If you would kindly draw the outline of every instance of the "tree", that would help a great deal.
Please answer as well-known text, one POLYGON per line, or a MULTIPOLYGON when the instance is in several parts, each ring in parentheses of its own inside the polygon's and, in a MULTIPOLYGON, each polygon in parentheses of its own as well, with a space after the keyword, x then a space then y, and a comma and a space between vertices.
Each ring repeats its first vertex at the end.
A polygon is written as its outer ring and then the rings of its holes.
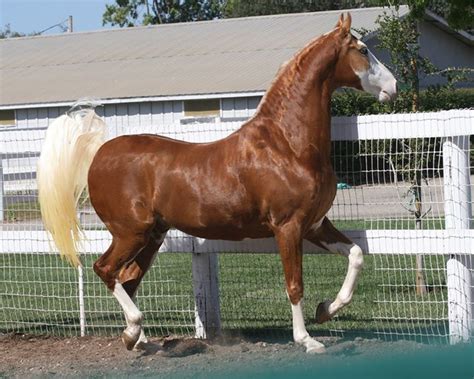
POLYGON ((321 11, 378 6, 385 4, 387 1, 379 0, 323 0, 319 1, 305 0, 284 0, 280 1, 268 0, 229 0, 224 4, 222 12, 224 17, 228 18, 254 16, 276 14, 297 13, 321 11))
POLYGON ((427 8, 445 19, 453 29, 470 31, 472 35, 474 28, 474 5, 472 0, 430 0, 427 8))
POLYGON ((379 26, 378 35, 379 43, 378 47, 386 50, 389 52, 393 68, 395 75, 401 83, 402 87, 397 104, 398 111, 410 111, 414 112, 418 111, 419 87, 420 76, 432 74, 437 70, 429 60, 420 55, 419 37, 420 35, 417 25, 418 20, 412 13, 402 18, 397 14, 391 14, 385 13, 376 20, 379 26))
MULTIPOLYGON (((402 18, 397 14, 385 13, 377 19, 378 29, 379 47, 389 51, 393 68, 401 86, 398 99, 394 106, 398 112, 419 112, 419 82, 421 76, 437 73, 445 76, 448 80, 447 86, 451 86, 455 80, 459 80, 463 76, 455 75, 463 70, 456 69, 438 70, 427 58, 421 57, 420 52, 418 23, 424 17, 426 9, 430 6, 430 0, 407 0, 411 12, 402 18)), ((427 212, 424 212, 421 186, 424 179, 422 169, 425 165, 426 154, 419 154, 420 150, 424 152, 434 151, 429 140, 410 139, 412 140, 403 140, 397 149, 401 148, 398 160, 393 166, 405 173, 406 179, 412 183, 409 192, 412 198, 413 209, 407 209, 415 216, 416 229, 423 229, 422 221, 427 212)), ((416 292, 421 295, 427 292, 423 269, 423 256, 419 254, 416 258, 416 292)), ((439 13, 442 9, 447 18, 458 8, 452 6, 451 2, 443 1, 437 1, 439 13)), ((457 26, 467 26, 463 23, 470 18, 466 17, 462 22, 456 22, 457 26)))
POLYGON ((349 9, 379 6, 398 6, 407 2, 412 10, 412 14, 418 17, 422 16, 426 8, 447 19, 451 27, 458 29, 472 29, 474 17, 472 0, 408 0, 404 1, 396 0, 323 0, 318 1, 310 0, 261 0, 257 1, 253 0, 115 0, 115 4, 107 5, 103 17, 103 24, 117 25, 121 27, 129 27, 139 25, 157 24, 192 21, 207 20, 218 18, 227 18, 277 14, 349 9))
POLYGON ((0 39, 12 38, 25 36, 25 34, 17 32, 11 30, 10 24, 6 24, 3 29, 0 29, 0 39))
POLYGON ((115 0, 115 4, 111 5, 106 5, 106 9, 103 15, 103 25, 109 24, 124 27, 130 27, 140 25, 158 24, 208 20, 214 19, 220 17, 223 0, 115 0))

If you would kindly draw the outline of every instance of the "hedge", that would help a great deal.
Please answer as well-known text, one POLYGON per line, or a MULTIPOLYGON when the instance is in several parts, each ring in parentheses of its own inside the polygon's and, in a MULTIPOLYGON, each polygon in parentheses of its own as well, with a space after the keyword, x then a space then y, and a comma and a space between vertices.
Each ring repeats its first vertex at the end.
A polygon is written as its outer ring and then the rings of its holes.
MULTIPOLYGON (((364 92, 349 90, 338 91, 333 97, 332 102, 332 116, 348 116, 366 114, 407 113, 411 108, 408 97, 403 92, 396 101, 392 103, 380 103, 371 95, 364 92)), ((458 89, 451 89, 443 87, 434 87, 420 92, 419 103, 419 112, 427 112, 454 109, 465 109, 474 107, 474 88, 458 89)))

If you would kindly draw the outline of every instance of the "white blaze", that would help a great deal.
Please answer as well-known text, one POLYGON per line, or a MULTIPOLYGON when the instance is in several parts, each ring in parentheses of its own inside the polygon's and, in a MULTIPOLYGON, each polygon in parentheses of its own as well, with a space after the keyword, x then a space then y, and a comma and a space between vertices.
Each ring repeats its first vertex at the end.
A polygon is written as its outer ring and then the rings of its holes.
MULTIPOLYGON (((390 71, 368 50, 369 69, 365 71, 356 71, 356 73, 360 78, 362 87, 365 91, 375 96, 381 102, 389 101, 395 97, 397 91, 396 86, 396 80, 390 71)), ((367 48, 362 42, 358 41, 359 46, 367 48)))

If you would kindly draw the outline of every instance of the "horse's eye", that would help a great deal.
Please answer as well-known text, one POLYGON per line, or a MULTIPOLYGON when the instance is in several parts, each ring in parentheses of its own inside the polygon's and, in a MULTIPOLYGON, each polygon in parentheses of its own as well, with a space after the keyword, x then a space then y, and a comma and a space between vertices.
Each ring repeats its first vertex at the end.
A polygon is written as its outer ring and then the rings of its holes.
POLYGON ((368 56, 368 49, 365 47, 363 47, 358 51, 365 56, 368 56))

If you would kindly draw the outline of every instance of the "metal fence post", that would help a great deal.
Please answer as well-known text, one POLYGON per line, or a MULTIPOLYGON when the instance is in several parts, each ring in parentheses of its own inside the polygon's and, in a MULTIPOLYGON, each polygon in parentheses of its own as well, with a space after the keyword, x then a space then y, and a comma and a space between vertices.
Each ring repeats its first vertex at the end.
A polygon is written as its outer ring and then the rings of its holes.
POLYGON ((3 163, 2 165, 3 160, 3 156, 4 155, 0 154, 0 222, 2 222, 5 220, 4 215, 4 187, 3 168, 3 163))
POLYGON ((216 337, 220 332, 221 325, 220 322, 220 307, 218 277, 218 257, 216 253, 192 253, 192 263, 193 285, 196 309, 195 314, 196 338, 206 339, 216 337))
POLYGON ((84 293, 83 269, 83 267, 82 266, 78 266, 78 288, 79 306, 79 310, 80 332, 80 336, 83 337, 85 336, 86 321, 85 314, 84 293))
MULTIPOLYGON (((469 229, 472 215, 469 158, 469 136, 457 136, 448 138, 443 142, 444 203, 445 223, 445 229, 469 229)), ((472 301, 474 294, 472 275, 472 251, 460 251, 458 255, 452 255, 446 264, 447 275, 449 331, 451 344, 469 341, 472 331, 474 309, 472 301)))

